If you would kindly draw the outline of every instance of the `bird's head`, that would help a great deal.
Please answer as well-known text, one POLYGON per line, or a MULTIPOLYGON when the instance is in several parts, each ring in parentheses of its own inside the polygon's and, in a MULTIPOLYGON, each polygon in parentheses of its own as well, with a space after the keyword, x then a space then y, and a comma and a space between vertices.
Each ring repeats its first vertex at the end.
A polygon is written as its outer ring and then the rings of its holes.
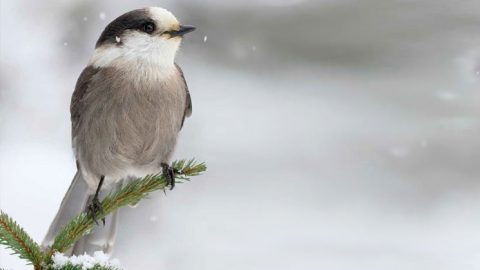
POLYGON ((157 7, 151 7, 147 8, 134 10, 124 14, 117 18, 107 25, 97 41, 94 54, 90 62, 91 66, 102 67, 109 66, 130 61, 144 61, 149 63, 169 66, 174 64, 175 55, 180 46, 181 40, 184 35, 195 30, 195 27, 187 25, 180 24, 177 19, 172 13, 165 9, 157 7))

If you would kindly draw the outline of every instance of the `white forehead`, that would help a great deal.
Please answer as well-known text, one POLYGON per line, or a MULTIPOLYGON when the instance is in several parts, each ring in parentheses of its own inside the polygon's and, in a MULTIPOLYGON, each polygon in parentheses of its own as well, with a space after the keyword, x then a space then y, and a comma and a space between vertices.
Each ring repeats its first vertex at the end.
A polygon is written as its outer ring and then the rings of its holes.
POLYGON ((157 7, 150 7, 148 8, 147 9, 150 16, 150 17, 158 23, 165 27, 174 26, 174 25, 178 25, 179 23, 176 17, 169 11, 163 8, 157 7))

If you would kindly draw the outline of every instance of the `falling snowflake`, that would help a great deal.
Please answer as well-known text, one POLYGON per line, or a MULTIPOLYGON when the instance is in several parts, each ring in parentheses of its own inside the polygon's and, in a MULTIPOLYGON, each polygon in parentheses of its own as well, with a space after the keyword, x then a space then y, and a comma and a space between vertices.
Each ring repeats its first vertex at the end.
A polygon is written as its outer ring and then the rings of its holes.
POLYGON ((106 13, 105 12, 101 12, 99 13, 99 17, 101 20, 105 20, 106 18, 106 13))
POLYGON ((252 51, 254 51, 255 52, 257 48, 254 44, 252 47, 252 51))
POLYGON ((205 35, 203 41, 205 44, 207 41, 207 37, 208 39, 207 35, 205 35))
POLYGON ((68 43, 66 42, 63 43, 64 46, 68 46, 68 43))
POLYGON ((88 17, 84 16, 86 17, 83 17, 83 20, 86 21, 88 20, 88 17))
POLYGON ((117 43, 120 43, 121 39, 120 37, 116 36, 115 39, 117 43))

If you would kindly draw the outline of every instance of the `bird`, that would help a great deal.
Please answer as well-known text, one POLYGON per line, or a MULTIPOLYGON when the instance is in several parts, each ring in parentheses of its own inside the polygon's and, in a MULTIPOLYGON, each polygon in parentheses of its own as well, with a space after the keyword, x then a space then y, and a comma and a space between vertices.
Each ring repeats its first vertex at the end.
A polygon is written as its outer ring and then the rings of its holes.
MULTIPOLYGON (((42 243, 42 247, 46 249, 53 244, 56 234, 73 218, 84 211, 96 220, 96 216, 102 212, 100 198, 112 191, 118 190, 123 185, 133 179, 162 172, 166 177, 170 188, 174 187, 173 169, 168 165, 176 144, 178 135, 183 126, 185 118, 192 115, 192 103, 190 93, 182 70, 175 60, 176 54, 180 47, 184 35, 195 30, 194 26, 180 24, 176 17, 168 10, 158 7, 148 7, 130 11, 111 21, 105 28, 96 42, 94 51, 88 63, 79 76, 72 95, 70 108, 72 149, 76 160, 77 171, 66 193, 42 243)), ((103 219, 103 226, 98 226, 88 235, 84 237, 64 254, 73 255, 101 251, 111 255, 115 241, 118 218, 118 212, 103 219)))

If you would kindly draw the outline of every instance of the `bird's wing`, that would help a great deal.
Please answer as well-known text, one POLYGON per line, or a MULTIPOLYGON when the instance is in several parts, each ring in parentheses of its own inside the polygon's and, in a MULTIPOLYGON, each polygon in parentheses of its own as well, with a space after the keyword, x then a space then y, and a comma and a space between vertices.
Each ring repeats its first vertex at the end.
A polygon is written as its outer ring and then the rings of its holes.
POLYGON ((76 135, 79 122, 81 117, 81 113, 84 109, 84 104, 83 100, 85 96, 88 91, 90 81, 91 81, 93 76, 97 73, 99 69, 91 66, 87 66, 82 72, 80 76, 77 81, 71 100, 70 111, 71 115, 72 129, 72 139, 76 135))
POLYGON ((182 70, 179 66, 178 64, 175 64, 176 67, 179 72, 184 84, 184 88, 186 93, 186 101, 184 113, 182 120, 181 127, 183 127, 183 124, 186 117, 190 117, 192 113, 192 102, 190 94, 187 83, 186 82, 183 71, 182 70))

